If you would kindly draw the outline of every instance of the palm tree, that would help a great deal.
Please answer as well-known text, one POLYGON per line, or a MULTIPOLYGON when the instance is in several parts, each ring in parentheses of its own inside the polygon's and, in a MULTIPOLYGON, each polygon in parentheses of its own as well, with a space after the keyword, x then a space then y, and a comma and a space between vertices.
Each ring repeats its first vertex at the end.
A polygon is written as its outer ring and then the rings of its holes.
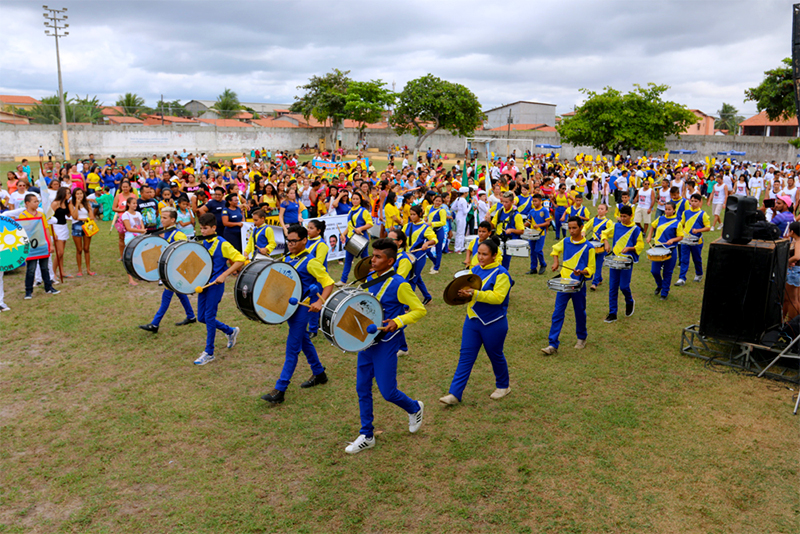
POLYGON ((124 116, 140 116, 144 113, 148 112, 149 110, 145 105, 145 100, 135 93, 126 93, 118 98, 115 105, 122 107, 124 116))
POLYGON ((233 90, 226 88, 218 98, 215 104, 211 108, 219 114, 223 118, 231 118, 240 112, 242 108, 237 95, 233 90))

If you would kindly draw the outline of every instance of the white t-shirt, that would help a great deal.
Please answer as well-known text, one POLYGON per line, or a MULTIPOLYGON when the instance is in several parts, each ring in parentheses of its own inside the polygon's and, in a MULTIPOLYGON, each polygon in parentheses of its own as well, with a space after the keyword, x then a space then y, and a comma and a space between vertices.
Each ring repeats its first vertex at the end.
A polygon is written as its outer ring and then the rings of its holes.
POLYGON ((760 176, 758 177, 754 177, 750 179, 750 184, 751 190, 754 189, 763 189, 764 185, 764 178, 760 176))
POLYGON ((713 189, 713 193, 712 204, 723 204, 725 199, 725 195, 726 185, 722 184, 716 184, 713 189))
POLYGON ((618 190, 623 191, 628 191, 628 182, 626 177, 620 174, 615 181, 616 186, 618 190))
MULTIPOLYGON (((142 216, 138 211, 132 214, 126 211, 122 214, 121 218, 124 222, 127 220, 132 228, 144 228, 142 216)), ((132 238, 142 234, 131 232, 125 231, 125 238, 132 238)))
POLYGON ((653 197, 653 189, 641 189, 638 193, 639 197, 638 201, 638 205, 639 209, 648 210, 652 207, 653 197))
POLYGON ((24 193, 20 193, 19 191, 15 191, 15 192, 8 195, 8 204, 10 209, 14 209, 25 208, 24 199, 25 196, 30 193, 35 195, 39 201, 40 206, 41 204, 41 199, 40 195, 36 193, 31 191, 27 191, 24 193))

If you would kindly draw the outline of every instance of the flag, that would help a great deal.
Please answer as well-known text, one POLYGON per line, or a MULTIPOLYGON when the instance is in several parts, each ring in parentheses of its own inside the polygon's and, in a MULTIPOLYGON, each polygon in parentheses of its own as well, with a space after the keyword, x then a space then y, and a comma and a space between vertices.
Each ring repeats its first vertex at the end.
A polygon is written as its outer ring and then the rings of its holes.
MULTIPOLYGON (((468 185, 467 168, 466 157, 463 164, 462 176, 461 183, 462 187, 466 187, 468 185)), ((474 172, 478 171, 475 167, 474 172)), ((477 166, 477 158, 476 160, 476 168, 477 166)))

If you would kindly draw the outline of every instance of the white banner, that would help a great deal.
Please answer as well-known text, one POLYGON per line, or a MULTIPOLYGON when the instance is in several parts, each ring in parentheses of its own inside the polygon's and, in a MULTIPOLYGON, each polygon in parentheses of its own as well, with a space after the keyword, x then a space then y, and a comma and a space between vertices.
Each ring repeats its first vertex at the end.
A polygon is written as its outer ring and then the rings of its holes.
MULTIPOLYGON (((328 262, 345 258, 345 256, 343 236, 347 233, 347 215, 335 215, 320 218, 310 219, 303 221, 303 225, 307 227, 310 220, 322 220, 326 223, 325 240, 329 247, 328 262)), ((285 252, 285 245, 281 226, 272 226, 278 247, 273 251, 272 256, 282 256, 285 252)), ((242 245, 242 250, 245 250, 250 237, 253 231, 254 225, 252 222, 244 222, 241 229, 242 245)))

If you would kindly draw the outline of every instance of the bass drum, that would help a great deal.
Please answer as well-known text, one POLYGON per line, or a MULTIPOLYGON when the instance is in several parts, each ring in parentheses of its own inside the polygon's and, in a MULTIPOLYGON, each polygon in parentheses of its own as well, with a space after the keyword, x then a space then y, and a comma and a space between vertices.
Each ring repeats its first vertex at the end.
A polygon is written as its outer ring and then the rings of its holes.
POLYGON ((290 304, 291 297, 301 301, 302 293, 302 282, 298 273, 295 268, 288 264, 267 259, 251 262, 244 267, 237 278, 234 291, 235 302, 239 311, 249 319, 267 324, 280 324, 287 321, 296 311, 300 304, 290 304))
POLYGON ((188 295, 196 292, 196 287, 208 285, 211 277, 213 265, 211 256, 202 244, 196 241, 178 241, 168 245, 161 255, 158 264, 158 272, 165 287, 174 292, 188 295))
POLYGON ((169 244, 164 238, 154 235, 140 235, 131 240, 125 247, 123 254, 123 265, 127 273, 134 278, 144 281, 151 282, 158 282, 160 275, 159 264, 161 256, 169 244))
POLYGON ((372 333, 366 332, 370 325, 382 326, 384 317, 382 308, 379 301, 370 293, 360 289, 352 288, 343 288, 333 293, 324 304, 321 311, 320 329, 327 339, 335 346, 345 352, 359 352, 372 345, 376 338, 382 331, 372 333))

